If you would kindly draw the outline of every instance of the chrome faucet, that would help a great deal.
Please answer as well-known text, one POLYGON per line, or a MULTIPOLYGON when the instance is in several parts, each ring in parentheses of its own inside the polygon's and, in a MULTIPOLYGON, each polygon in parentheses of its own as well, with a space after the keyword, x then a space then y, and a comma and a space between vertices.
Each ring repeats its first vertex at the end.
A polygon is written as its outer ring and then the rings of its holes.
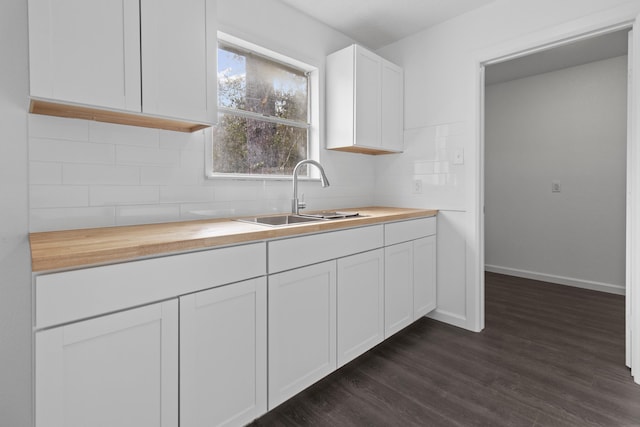
POLYGON ((306 202, 298 200, 298 192, 297 177, 299 168, 304 164, 308 164, 316 166, 319 170, 321 174, 321 184, 323 188, 327 187, 330 185, 323 168, 320 163, 314 160, 308 159, 300 161, 294 168, 292 173, 293 187, 292 214, 298 215, 300 210, 306 208, 306 202))

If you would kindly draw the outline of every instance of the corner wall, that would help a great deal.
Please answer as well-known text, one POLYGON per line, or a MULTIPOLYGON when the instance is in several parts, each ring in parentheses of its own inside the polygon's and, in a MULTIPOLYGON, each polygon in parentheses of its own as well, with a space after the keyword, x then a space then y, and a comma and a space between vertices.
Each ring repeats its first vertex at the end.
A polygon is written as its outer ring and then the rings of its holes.
POLYGON ((487 270, 621 294, 625 292, 625 252, 627 116, 627 57, 623 56, 489 86, 485 89, 485 236, 485 257, 487 270), (560 192, 551 192, 554 180, 560 183, 560 192))
POLYGON ((28 90, 27 2, 23 0, 3 0, 0 4, 0 55, 3 59, 0 63, 0 259, 0 424, 4 426, 27 427, 32 426, 32 381, 31 374, 32 352, 31 329, 31 280, 29 247, 27 238, 28 226, 27 98, 28 90))

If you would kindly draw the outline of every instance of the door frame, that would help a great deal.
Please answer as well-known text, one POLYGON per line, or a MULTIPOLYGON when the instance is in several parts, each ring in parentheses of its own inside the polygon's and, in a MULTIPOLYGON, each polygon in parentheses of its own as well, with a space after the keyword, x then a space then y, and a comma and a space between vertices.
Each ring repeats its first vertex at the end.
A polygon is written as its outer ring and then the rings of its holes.
POLYGON ((476 178, 467 199, 472 229, 467 270, 468 277, 475 278, 474 292, 477 297, 475 310, 476 315, 473 321, 475 330, 483 330, 485 321, 485 292, 484 271, 485 253, 484 206, 485 190, 484 186, 485 152, 484 129, 485 125, 484 106, 485 99, 484 72, 486 66, 538 52, 579 40, 625 29, 631 30, 632 37, 629 49, 630 72, 628 84, 627 189, 626 274, 627 357, 626 362, 636 383, 640 384, 640 356, 640 316, 634 317, 630 314, 640 312, 640 213, 640 137, 636 121, 632 120, 640 110, 640 21, 637 6, 628 4, 553 28, 542 31, 487 49, 476 52, 474 60, 476 76, 474 111, 475 135, 473 150, 475 161, 471 166, 470 175, 476 178))

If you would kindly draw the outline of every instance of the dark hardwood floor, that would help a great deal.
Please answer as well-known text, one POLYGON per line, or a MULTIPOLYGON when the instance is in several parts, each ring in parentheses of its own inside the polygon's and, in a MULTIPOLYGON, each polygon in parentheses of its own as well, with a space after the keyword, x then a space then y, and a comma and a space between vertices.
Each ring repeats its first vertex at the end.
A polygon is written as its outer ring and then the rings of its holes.
POLYGON ((624 365, 624 297, 495 274, 486 273, 486 327, 482 333, 474 333, 429 319, 422 319, 254 422, 252 426, 627 426, 640 426, 640 386, 633 383, 629 371, 624 365))

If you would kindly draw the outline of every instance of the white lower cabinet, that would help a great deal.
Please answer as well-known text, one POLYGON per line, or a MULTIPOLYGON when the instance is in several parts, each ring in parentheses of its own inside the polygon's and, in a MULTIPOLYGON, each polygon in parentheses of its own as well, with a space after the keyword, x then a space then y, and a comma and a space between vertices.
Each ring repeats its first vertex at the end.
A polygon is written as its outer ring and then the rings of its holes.
POLYGON ((381 342, 384 338, 384 253, 383 248, 339 259, 337 263, 337 363, 338 367, 342 366, 381 342))
POLYGON ((172 427, 178 425, 178 299, 167 301, 50 329, 35 332, 35 371, 36 427, 82 427, 91 426, 172 427))
POLYGON ((385 247, 385 265, 384 269, 385 281, 385 338, 390 336, 407 326, 413 322, 413 285, 414 281, 413 260, 413 243, 412 241, 385 247))
POLYGON ((180 427, 187 427, 244 425, 267 411, 267 298, 266 277, 244 281, 180 297, 180 427))
POLYGON ((269 276, 268 322, 269 338, 268 355, 269 377, 269 409, 273 408, 335 370, 336 366, 336 261, 329 261, 276 274, 269 276))
POLYGON ((436 308, 436 235, 426 237, 385 247, 385 338, 392 335, 436 308))
POLYGON ((170 427, 233 426, 247 424, 378 344, 436 307, 436 218, 423 218, 302 236, 146 260, 39 275, 35 277, 35 427, 77 427, 93 426, 170 427))
POLYGON ((424 238, 418 239, 413 242, 413 263, 414 285, 413 311, 415 320, 434 310, 437 304, 436 297, 436 236, 432 235, 424 238))

